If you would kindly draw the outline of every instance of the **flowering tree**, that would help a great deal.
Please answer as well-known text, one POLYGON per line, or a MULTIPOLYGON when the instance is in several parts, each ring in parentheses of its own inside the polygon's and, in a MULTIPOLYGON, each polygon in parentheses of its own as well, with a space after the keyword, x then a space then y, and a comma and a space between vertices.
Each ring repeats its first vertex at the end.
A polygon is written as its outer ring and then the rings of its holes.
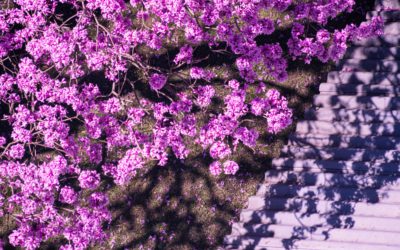
POLYGON ((129 2, 120 0, 4 0, 0 12, 0 191, 0 215, 12 217, 17 226, 9 236, 10 244, 28 249, 38 248, 42 242, 55 237, 63 237, 66 243, 60 249, 84 249, 108 238, 102 227, 111 220, 104 179, 112 179, 116 185, 126 185, 138 171, 157 165, 164 166, 170 157, 186 159, 193 148, 198 147, 208 152, 212 159, 210 171, 213 175, 234 174, 240 169, 232 157, 239 144, 254 149, 260 146, 259 134, 263 132, 246 124, 245 120, 264 119, 266 133, 277 134, 292 123, 292 112, 285 97, 264 83, 265 78, 284 82, 287 77, 287 61, 299 59, 308 63, 313 59, 325 62, 341 59, 349 41, 378 34, 382 31, 382 20, 376 18, 359 26, 349 25, 341 30, 328 31, 325 27, 329 20, 344 12, 352 11, 353 0, 292 1, 288 0, 133 0, 129 2), (202 65, 203 58, 195 51, 202 45, 213 52, 234 58, 237 77, 226 76, 202 65), (287 43, 288 51, 284 52, 280 43, 258 45, 255 38, 279 32, 284 19, 296 20, 291 27, 291 36, 287 43), (213 107, 218 90, 223 97, 220 107, 213 107), (226 84, 221 91, 213 85, 219 80, 226 84), (269 18, 267 13, 279 13, 283 18, 269 18), (167 58, 165 63, 157 63, 157 56, 167 58), (100 76, 101 82, 92 80, 94 76, 100 76))

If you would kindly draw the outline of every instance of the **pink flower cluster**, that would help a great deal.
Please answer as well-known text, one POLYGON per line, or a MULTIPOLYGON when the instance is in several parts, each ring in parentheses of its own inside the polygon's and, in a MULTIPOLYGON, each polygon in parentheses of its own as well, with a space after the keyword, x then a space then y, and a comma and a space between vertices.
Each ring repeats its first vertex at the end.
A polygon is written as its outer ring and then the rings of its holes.
POLYGON ((196 104, 203 108, 204 108, 210 105, 213 97, 214 97, 215 93, 215 89, 211 86, 209 85, 205 85, 207 86, 200 86, 192 92, 197 95, 196 104))
POLYGON ((302 19, 310 19, 315 22, 322 24, 326 24, 330 18, 334 18, 339 14, 343 12, 351 12, 355 4, 355 0, 316 0, 318 1, 303 2, 305 3, 300 2, 295 8, 294 13, 295 18, 299 20, 302 19))
POLYGON ((216 176, 221 174, 222 172, 227 175, 234 175, 239 169, 239 165, 234 161, 229 160, 221 164, 220 162, 216 161, 211 164, 210 165, 210 170, 211 174, 216 176))
POLYGON ((185 46, 181 47, 179 53, 175 56, 174 61, 175 64, 183 63, 190 64, 191 61, 193 56, 193 48, 189 45, 183 45, 185 46))
POLYGON ((192 67, 190 71, 190 75, 192 79, 204 79, 208 81, 212 81, 210 80, 215 76, 213 72, 206 70, 202 68, 196 67, 192 67))
MULTIPOLYGON (((332 34, 325 29, 321 29, 317 31, 315 38, 309 37, 305 37, 305 32, 304 25, 297 23, 294 24, 291 34, 291 38, 288 42, 289 51, 294 58, 302 58, 306 63, 310 63, 314 56, 324 63, 330 60, 337 61, 343 57, 348 45, 346 44, 350 40, 355 40, 376 35, 381 35, 383 30, 383 21, 381 17, 378 16, 373 18, 370 22, 364 22, 358 27, 352 24, 347 26, 342 30, 335 30, 332 34)), ((322 18, 325 20, 326 17, 322 18)))
POLYGON ((7 128, 0 135, 0 190, 0 217, 8 215, 15 220, 15 227, 8 237, 13 246, 29 249, 40 248, 42 242, 55 238, 62 238, 67 244, 59 247, 64 250, 94 248, 108 238, 103 226, 111 221, 105 182, 111 179, 118 185, 127 185, 136 174, 156 165, 165 166, 171 156, 184 161, 198 144, 214 159, 208 170, 214 175, 234 175, 240 170, 234 154, 239 146, 257 148, 260 130, 246 125, 245 120, 257 117, 265 121, 265 132, 278 133, 292 124, 292 113, 287 101, 278 91, 261 86, 255 95, 248 86, 267 77, 280 81, 287 79, 287 59, 280 43, 257 45, 256 37, 274 34, 279 21, 257 15, 262 11, 274 10, 287 13, 296 21, 291 30, 292 36, 288 43, 290 56, 309 62, 314 56, 324 62, 337 59, 344 53, 347 41, 381 33, 383 21, 378 18, 359 26, 351 25, 332 34, 325 29, 318 27, 314 39, 305 33, 304 24, 309 19, 322 25, 342 12, 351 10, 355 1, 307 1, 300 3, 290 0, 249 1, 235 0, 186 1, 160 0, 93 0, 81 1, 73 0, 51 1, 16 0, 0 11, 0 128, 7 128), (228 54, 233 58, 237 79, 228 79, 222 89, 215 86, 220 76, 202 63, 205 59, 196 56, 198 46, 208 47, 213 53, 228 54), (66 6, 71 9, 71 13, 57 13, 66 6), (150 86, 150 93, 142 93, 146 86, 150 86), (170 58, 169 51, 178 52, 170 58), (217 46, 227 48, 218 51, 217 46))
POLYGON ((106 235, 102 230, 103 223, 111 221, 111 215, 107 209, 108 198, 102 193, 98 194, 102 197, 102 204, 86 204, 86 198, 83 194, 83 188, 79 193, 65 183, 68 176, 77 176, 78 168, 68 164, 66 159, 60 156, 56 156, 52 161, 38 165, 14 162, 4 162, 0 164, 0 175, 3 181, 0 185, 1 189, 9 188, 14 191, 7 197, 1 196, 1 206, 0 213, 2 216, 6 214, 14 214, 18 228, 13 231, 9 236, 10 243, 16 246, 18 245, 26 249, 35 249, 39 248, 41 242, 54 237, 63 236, 70 242, 60 248, 64 249, 85 249, 94 243, 105 239, 106 235), (70 205, 68 208, 63 206, 60 207, 55 204, 57 200, 63 203, 70 205))
POLYGON ((167 81, 167 77, 163 75, 159 74, 156 73, 151 76, 149 80, 150 87, 154 90, 159 90, 163 88, 167 81))
POLYGON ((254 99, 251 103, 251 112, 255 115, 260 115, 264 116, 267 120, 268 124, 268 131, 275 134, 287 127, 292 123, 292 110, 288 107, 288 103, 285 97, 281 96, 277 90, 271 89, 266 93, 264 98, 260 98, 258 97, 254 99))

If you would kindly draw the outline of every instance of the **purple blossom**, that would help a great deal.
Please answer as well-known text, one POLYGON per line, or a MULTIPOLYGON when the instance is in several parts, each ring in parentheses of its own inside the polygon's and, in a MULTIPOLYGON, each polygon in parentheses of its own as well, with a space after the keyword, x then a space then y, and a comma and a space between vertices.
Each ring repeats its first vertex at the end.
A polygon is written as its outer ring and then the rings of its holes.
POLYGON ((329 41, 330 39, 330 35, 331 35, 327 30, 323 29, 322 29, 318 31, 316 37, 317 41, 321 43, 325 43, 329 41))
POLYGON ((6 143, 6 138, 2 136, 0 136, 0 146, 4 146, 6 143))
POLYGON ((192 67, 190 70, 190 74, 191 78, 196 79, 204 79, 208 81, 210 81, 216 75, 213 72, 206 70, 202 68, 196 67, 192 67))
POLYGON ((196 117, 193 115, 188 115, 184 117, 180 123, 179 129, 181 134, 184 135, 186 135, 192 137, 196 135, 197 134, 196 123, 196 117))
POLYGON ((211 174, 215 176, 220 175, 222 172, 222 166, 220 162, 216 161, 214 161, 214 162, 210 164, 209 169, 211 174))
POLYGON ((231 79, 228 83, 228 86, 234 90, 238 90, 240 86, 240 85, 239 81, 238 81, 234 79, 232 81, 231 79))
POLYGON ((89 198, 89 203, 91 207, 100 207, 102 208, 108 205, 108 198, 106 194, 98 192, 94 192, 96 193, 91 194, 89 198))
POLYGON ((265 99, 263 99, 256 97, 256 98, 252 100, 250 106, 251 104, 251 112, 255 115, 259 116, 263 114, 267 107, 268 107, 266 102, 265 99))
POLYGON ((120 103, 118 98, 113 97, 104 102, 102 105, 103 112, 107 113, 112 114, 118 113, 121 109, 120 103))
POLYGON ((228 156, 232 153, 228 145, 223 142, 219 141, 217 142, 215 142, 210 148, 210 155, 215 159, 222 159, 228 156))
POLYGON ((14 159, 20 159, 24 156, 25 150, 24 146, 21 144, 18 144, 11 146, 9 151, 9 156, 14 159))
POLYGON ((226 107, 226 109, 225 114, 230 117, 232 117, 236 119, 242 116, 248 112, 248 106, 245 101, 246 97, 246 92, 243 90, 236 90, 231 93, 231 94, 226 96, 224 100, 226 107))
POLYGON ((100 176, 96 171, 92 170, 82 170, 78 178, 80 187, 86 189, 94 189, 98 187, 100 183, 100 176))
POLYGON ((130 118, 129 122, 130 126, 133 126, 140 123, 145 115, 145 113, 143 109, 139 108, 130 108, 127 113, 129 120, 130 118))
POLYGON ((229 161, 225 161, 223 164, 224 173, 228 175, 235 175, 236 173, 239 169, 239 165, 234 161, 228 160, 229 161))
POLYGON ((94 163, 99 164, 102 160, 102 148, 101 144, 91 144, 89 147, 88 153, 90 161, 94 163))
POLYGON ((193 49, 190 45, 186 45, 182 47, 181 47, 179 52, 175 57, 174 62, 175 64, 184 63, 188 64, 191 62, 193 54, 193 49))
POLYGON ((78 197, 76 193, 71 187, 67 186, 64 186, 60 191, 60 201, 68 204, 72 204, 76 202, 78 197))
POLYGON ((117 184, 122 185, 127 184, 130 180, 136 173, 136 170, 142 168, 144 164, 141 154, 140 150, 138 148, 135 148, 128 150, 123 158, 118 162, 117 169, 112 171, 116 172, 114 176, 115 180, 117 184))
POLYGON ((204 85, 206 86, 200 86, 193 92, 198 95, 196 102, 200 107, 206 107, 210 105, 213 97, 214 97, 215 93, 215 91, 213 87, 209 85, 204 85))
POLYGON ((235 132, 234 136, 233 136, 235 139, 234 144, 238 144, 239 139, 245 145, 252 148, 255 147, 257 139, 258 139, 259 135, 259 133, 254 129, 249 129, 245 127, 239 127, 235 132))
POLYGON ((164 75, 158 74, 156 73, 152 75, 149 80, 150 87, 154 90, 158 90, 162 89, 165 85, 167 81, 167 77, 164 75))
POLYGON ((110 163, 107 163, 102 166, 102 169, 105 175, 111 176, 115 176, 117 174, 117 170, 115 165, 110 163))
POLYGON ((263 115, 266 117, 268 124, 268 132, 276 134, 287 127, 292 124, 292 110, 288 107, 288 103, 285 97, 281 96, 277 90, 271 89, 266 94, 266 101, 269 106, 268 112, 263 115))

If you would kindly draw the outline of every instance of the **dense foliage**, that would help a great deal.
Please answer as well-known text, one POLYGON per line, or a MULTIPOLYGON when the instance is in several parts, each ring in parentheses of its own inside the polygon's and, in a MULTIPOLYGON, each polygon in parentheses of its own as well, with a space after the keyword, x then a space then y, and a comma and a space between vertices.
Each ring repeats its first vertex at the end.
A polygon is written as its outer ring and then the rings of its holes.
POLYGON ((103 227, 111 220, 105 183, 111 180, 118 185, 126 185, 137 172, 156 165, 164 166, 170 157, 185 159, 194 147, 201 147, 213 160, 209 168, 212 175, 235 174, 240 166, 231 158, 239 145, 255 149, 260 145, 259 132, 246 121, 263 118, 267 133, 277 134, 292 123, 292 112, 285 97, 262 82, 265 78, 286 81, 288 60, 318 60, 325 62, 341 59, 346 49, 348 41, 378 34, 382 31, 382 19, 376 18, 359 26, 349 25, 343 29, 331 31, 325 28, 327 22, 344 12, 351 12, 354 0, 330 0, 307 1, 271 0, 132 0, 128 3, 121 0, 4 0, 0 12, 0 56, 1 60, 0 91, 0 215, 12 217, 17 226, 9 236, 10 244, 28 249, 38 248, 41 243, 51 238, 62 237, 66 242, 60 249, 83 249, 108 239, 103 227), (237 77, 225 77, 202 64, 202 58, 196 58, 196 48, 206 47, 215 53, 228 54, 234 59, 237 77), (284 51, 279 43, 257 44, 257 38, 279 33, 288 18, 295 20, 287 44, 288 51, 284 51), (224 98, 216 109, 214 100, 217 91, 213 83, 221 78, 225 81, 224 98), (161 65, 149 59, 148 55, 160 56, 160 52, 172 58, 161 65), (103 84, 95 83, 92 75, 103 76, 103 84), (150 93, 148 98, 137 94, 138 89, 150 93), (269 18, 268 13, 277 13, 279 18, 269 18))

